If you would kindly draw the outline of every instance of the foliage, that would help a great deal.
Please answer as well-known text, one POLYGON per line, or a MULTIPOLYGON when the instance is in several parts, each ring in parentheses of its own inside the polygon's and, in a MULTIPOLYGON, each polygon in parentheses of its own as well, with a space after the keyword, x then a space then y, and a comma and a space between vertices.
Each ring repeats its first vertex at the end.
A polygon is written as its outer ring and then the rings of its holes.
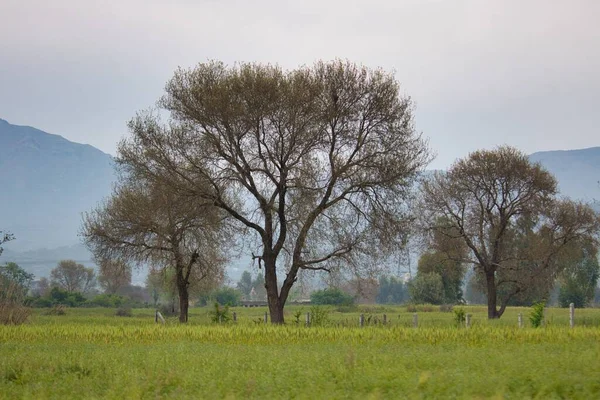
POLYGON ((543 322, 544 318, 544 316, 545 302, 538 302, 532 306, 532 310, 529 317, 532 327, 537 328, 541 326, 543 322))
POLYGON ((27 272, 14 262, 10 262, 5 265, 0 267, 0 291, 7 291, 10 286, 12 294, 22 298, 26 295, 33 279, 34 275, 27 272))
POLYGON ((454 309, 454 318, 456 323, 460 326, 465 323, 466 317, 466 312, 463 307, 454 309))
MULTIPOLYGON (((443 290, 443 297, 442 302, 450 304, 458 303, 463 300, 462 285, 462 281, 464 277, 465 269, 463 263, 450 259, 444 252, 439 251, 435 252, 426 252, 421 255, 418 262, 418 269, 417 278, 420 274, 435 273, 441 277, 443 290)), ((456 257, 462 257, 460 254, 456 257)))
POLYGON ((215 302, 214 305, 214 310, 210 312, 211 320, 212 322, 217 323, 224 323, 229 321, 230 320, 229 309, 229 305, 220 306, 219 302, 215 302))
POLYGON ((574 303, 576 308, 583 308, 593 300, 594 296, 594 292, 597 285, 600 274, 600 266, 598 260, 598 249, 593 243, 589 242, 578 243, 571 253, 564 262, 566 265, 560 279, 560 288, 558 302, 561 307, 569 307, 570 303, 574 303))
POLYGON ((116 316, 123 317, 132 317, 132 311, 130 307, 120 307, 116 310, 115 314, 116 316))
POLYGON ((559 258, 571 242, 587 239, 597 235, 600 225, 600 218, 587 204, 557 198, 557 180, 539 164, 532 163, 527 155, 514 148, 503 146, 491 151, 477 151, 453 164, 447 173, 436 173, 423 181, 419 216, 425 233, 444 235, 449 239, 462 241, 469 251, 459 256, 449 257, 455 261, 473 265, 485 284, 488 307, 488 318, 493 319, 501 317, 510 301, 516 296, 527 296, 527 291, 536 290, 538 298, 550 289, 561 268, 559 258))
POLYGON ((73 260, 61 260, 58 264, 50 273, 51 281, 51 285, 55 286, 68 292, 78 292, 85 293, 91 290, 95 285, 95 273, 93 268, 87 268, 73 260))
POLYGON ((350 295, 344 292, 337 288, 326 288, 326 289, 315 291, 311 293, 311 303, 317 305, 344 305, 348 306, 354 304, 354 298, 350 295))
POLYGON ((376 296, 376 303, 381 304, 403 304, 409 297, 408 289, 401 279, 394 277, 382 276, 379 280, 378 292, 376 296))
POLYGON ((124 287, 131 284, 132 272, 131 266, 120 260, 102 259, 96 263, 99 265, 98 282, 101 288, 108 294, 116 294, 120 288, 124 287))
POLYGON ((50 292, 49 299, 53 305, 62 305, 72 307, 78 307, 84 305, 87 300, 82 293, 78 292, 72 292, 58 288, 59 287, 53 287, 50 292))
POLYGON ((118 308, 127 303, 129 299, 119 295, 111 294, 101 294, 89 300, 86 303, 87 306, 95 307, 99 307, 118 308))
POLYGON ((12 280, 4 283, 0 290, 0 325, 19 325, 27 321, 28 318, 31 313, 31 309, 24 304, 24 300, 25 294, 21 285, 17 280, 12 280))
POLYGON ((419 303, 442 304, 444 300, 444 289, 441 275, 434 273, 418 273, 416 278, 409 282, 408 285, 411 296, 411 301, 415 303, 419 303))
POLYGON ((244 299, 249 300, 251 291, 252 291, 253 285, 251 273, 248 271, 244 271, 241 276, 239 281, 237 284, 237 288, 241 293, 244 299))
POLYGON ((407 201, 411 187, 419 172, 431 158, 427 144, 414 127, 411 99, 400 95, 399 86, 392 73, 339 60, 319 63, 284 72, 279 66, 242 63, 230 67, 220 62, 207 62, 189 70, 179 69, 166 86, 166 93, 158 104, 164 109, 139 114, 129 125, 133 136, 119 147, 119 159, 141 170, 149 171, 175 192, 200 201, 208 201, 228 214, 238 227, 253 235, 259 245, 254 258, 264 270, 272 323, 284 323, 283 306, 301 270, 328 270, 351 269, 357 273, 370 261, 391 254, 407 231, 407 201), (285 279, 278 279, 277 268, 287 256, 285 279), (169 124, 163 124, 158 116, 164 111, 170 112, 169 124))
POLYGON ((313 305, 310 309, 310 325, 316 327, 325 326, 329 321, 329 311, 326 307, 319 305, 313 305))

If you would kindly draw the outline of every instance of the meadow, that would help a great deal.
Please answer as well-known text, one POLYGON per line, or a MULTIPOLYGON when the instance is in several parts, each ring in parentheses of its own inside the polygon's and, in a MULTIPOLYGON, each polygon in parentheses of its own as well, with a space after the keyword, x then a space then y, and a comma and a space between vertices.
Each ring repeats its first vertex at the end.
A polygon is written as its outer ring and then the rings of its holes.
POLYGON ((265 308, 235 308, 239 321, 220 324, 211 323, 210 308, 192 308, 189 325, 181 326, 171 316, 164 325, 154 323, 154 310, 136 309, 131 317, 117 317, 113 309, 68 309, 65 316, 45 315, 38 309, 27 324, 19 326, 0 326, 0 398, 269 398, 358 398, 600 398, 600 309, 576 310, 576 328, 569 328, 568 309, 547 309, 545 327, 534 329, 528 323, 529 309, 511 308, 500 320, 487 321, 484 307, 464 307, 472 316, 471 328, 457 325, 452 312, 441 312, 433 306, 417 309, 420 327, 412 328, 413 312, 403 307, 366 306, 343 313, 329 308, 321 326, 304 327, 304 315, 311 308, 298 306, 287 309, 286 326, 270 326, 261 322, 265 308), (518 329, 517 313, 523 313, 525 328, 518 329), (367 326, 358 327, 359 314, 364 314, 367 326), (387 325, 381 324, 383 312, 387 314, 387 325))

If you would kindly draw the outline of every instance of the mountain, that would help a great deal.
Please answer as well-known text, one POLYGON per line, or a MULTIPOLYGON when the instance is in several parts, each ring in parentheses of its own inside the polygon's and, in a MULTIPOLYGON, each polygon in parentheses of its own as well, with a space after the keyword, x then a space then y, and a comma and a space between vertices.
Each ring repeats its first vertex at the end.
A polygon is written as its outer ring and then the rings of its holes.
POLYGON ((81 213, 90 209, 110 193, 112 183, 115 179, 111 156, 89 145, 74 143, 60 136, 47 133, 31 127, 13 125, 0 118, 0 229, 12 232, 17 240, 7 244, 6 248, 15 251, 33 250, 41 248, 54 248, 62 246, 71 246, 79 242, 77 234, 81 221, 81 213))
POLYGON ((574 199, 597 203, 600 199, 600 147, 593 147, 585 149, 537 152, 530 155, 530 159, 535 162, 539 162, 553 174, 558 179, 560 193, 574 199))

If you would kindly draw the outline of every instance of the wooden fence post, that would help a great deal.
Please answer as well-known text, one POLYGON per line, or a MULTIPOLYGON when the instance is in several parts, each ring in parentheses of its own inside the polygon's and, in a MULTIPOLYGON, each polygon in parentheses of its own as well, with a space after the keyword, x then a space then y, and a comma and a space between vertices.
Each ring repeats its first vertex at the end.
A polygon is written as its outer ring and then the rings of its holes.
POLYGON ((267 324, 268 322, 268 314, 266 311, 264 314, 264 323, 267 324))
POLYGON ((418 315, 419 314, 415 313, 413 315, 413 328, 417 328, 418 326, 418 315))
POLYGON ((522 313, 519 313, 518 316, 518 327, 521 328, 523 327, 523 322, 522 313))
POLYGON ((387 315, 385 314, 383 314, 383 325, 386 325, 387 323, 387 315))
POLYGON ((307 312, 306 315, 306 325, 307 327, 310 326, 310 312, 307 312))
POLYGON ((471 314, 466 314, 465 322, 466 326, 466 328, 469 328, 471 324, 471 314))
POLYGON ((364 325, 364 314, 360 314, 359 321, 360 328, 361 327, 365 326, 364 325))
POLYGON ((232 313, 233 321, 234 323, 237 322, 237 315, 235 311, 232 313))
POLYGON ((570 319, 570 328, 573 328, 574 326, 574 320, 575 308, 574 303, 570 303, 569 309, 570 319))

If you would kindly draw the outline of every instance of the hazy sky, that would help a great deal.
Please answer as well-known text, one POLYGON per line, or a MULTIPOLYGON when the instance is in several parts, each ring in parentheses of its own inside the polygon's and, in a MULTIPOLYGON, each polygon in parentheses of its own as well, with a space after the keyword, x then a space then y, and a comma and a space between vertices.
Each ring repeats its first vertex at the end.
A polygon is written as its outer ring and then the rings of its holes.
POLYGON ((417 104, 416 126, 429 140, 438 157, 431 166, 440 169, 473 150, 503 144, 515 145, 527 152, 600 146, 600 0, 493 0, 388 0, 293 1, 141 0, 102 1, 82 0, 0 0, 0 117, 16 124, 33 126, 78 142, 89 143, 113 155, 117 141, 126 134, 125 123, 138 111, 154 104, 177 66, 188 67, 207 60, 272 62, 289 69, 321 59, 346 58, 369 66, 395 70, 405 94, 411 96, 417 104))

